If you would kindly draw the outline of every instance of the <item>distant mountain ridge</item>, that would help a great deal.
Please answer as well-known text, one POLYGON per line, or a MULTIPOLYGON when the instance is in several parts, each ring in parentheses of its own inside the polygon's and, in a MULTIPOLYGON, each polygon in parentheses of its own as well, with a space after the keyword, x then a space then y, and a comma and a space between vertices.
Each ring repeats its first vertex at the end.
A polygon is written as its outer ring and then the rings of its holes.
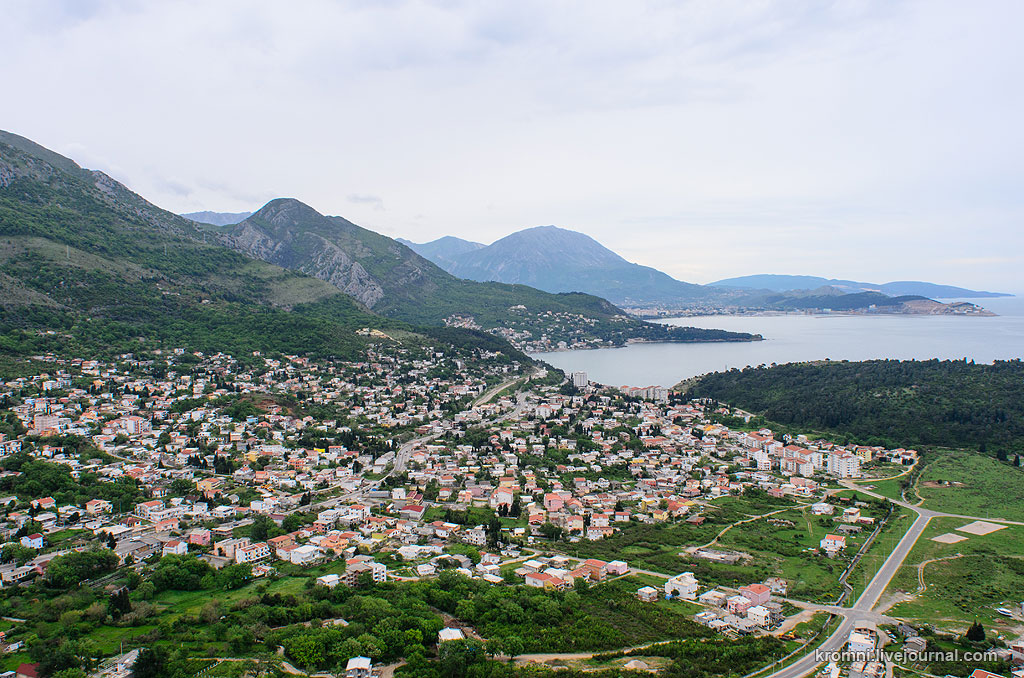
POLYGON ((395 239, 405 245, 421 256, 433 262, 450 273, 450 267, 455 265, 459 256, 485 247, 483 244, 451 236, 444 236, 431 242, 418 244, 402 238, 395 239))
POLYGON ((455 238, 437 240, 414 247, 450 273, 464 279, 529 285, 550 292, 582 292, 603 297, 616 304, 625 306, 702 300, 714 293, 699 285, 683 282, 653 268, 631 263, 585 234, 553 226, 540 226, 515 232, 487 246, 455 248, 447 245, 454 241, 469 243, 455 238))
POLYGON ((228 213, 209 211, 201 211, 183 214, 181 216, 196 222, 217 226, 224 226, 236 224, 251 216, 253 212, 228 213))
MULTIPOLYGON (((1010 295, 917 281, 900 281, 876 284, 803 275, 755 275, 724 279, 707 285, 699 285, 678 280, 654 268, 632 263, 583 233, 553 226, 539 226, 518 231, 486 245, 450 236, 419 244, 403 239, 398 240, 450 273, 463 279, 528 285, 550 292, 578 291, 602 297, 621 307, 641 310, 708 308, 746 310, 794 310, 809 308, 804 297, 876 292, 889 297, 920 296, 930 298, 997 297, 1010 295)), ((852 306, 869 297, 853 297, 839 306, 852 306)))
POLYGON ((755 339, 751 335, 701 330, 648 323, 628 317, 622 310, 602 297, 579 292, 549 293, 526 285, 476 281, 457 278, 396 240, 359 226, 341 217, 323 215, 296 199, 274 199, 249 218, 219 233, 223 243, 250 256, 305 273, 333 285, 377 313, 416 324, 433 325, 455 323, 516 334, 526 338, 557 334, 568 344, 589 337, 617 345, 632 340, 696 341, 730 341, 755 339))
POLYGON ((1013 296, 1003 293, 973 290, 954 286, 918 281, 897 281, 881 284, 869 283, 804 275, 758 274, 724 279, 711 283, 710 286, 750 290, 767 290, 775 292, 785 292, 811 290, 823 287, 831 287, 845 293, 854 293, 876 291, 891 296, 918 295, 935 299, 962 298, 989 298, 1013 296))

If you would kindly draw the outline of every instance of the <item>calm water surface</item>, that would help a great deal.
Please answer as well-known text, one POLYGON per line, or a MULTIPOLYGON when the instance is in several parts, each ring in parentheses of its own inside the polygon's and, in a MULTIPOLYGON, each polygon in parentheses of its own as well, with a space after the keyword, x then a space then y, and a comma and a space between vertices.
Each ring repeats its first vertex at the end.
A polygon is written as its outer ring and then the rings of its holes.
POLYGON ((586 371, 591 380, 611 385, 673 385, 683 379, 713 371, 765 364, 827 359, 840 360, 895 359, 970 359, 980 362, 1024 357, 1024 297, 972 300, 999 315, 995 317, 919 316, 707 316, 665 320, 670 324, 763 334, 764 342, 683 344, 637 344, 621 348, 543 353, 534 356, 566 371, 586 371))

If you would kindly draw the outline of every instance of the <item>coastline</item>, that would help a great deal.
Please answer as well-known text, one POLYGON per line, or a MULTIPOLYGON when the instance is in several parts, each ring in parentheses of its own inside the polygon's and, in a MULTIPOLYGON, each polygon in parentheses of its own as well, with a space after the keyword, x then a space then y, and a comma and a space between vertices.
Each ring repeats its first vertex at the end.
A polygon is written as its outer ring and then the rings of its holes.
POLYGON ((691 318, 750 317, 812 317, 817 318, 840 317, 948 317, 1000 317, 998 314, 983 308, 980 312, 967 313, 945 312, 938 313, 922 311, 918 312, 907 311, 897 312, 834 311, 830 312, 776 311, 725 312, 717 313, 684 314, 657 316, 634 316, 647 322, 657 322, 667 320, 683 320, 691 318))
POLYGON ((531 357, 540 355, 581 351, 588 351, 622 349, 641 344, 657 345, 666 344, 724 344, 755 343, 767 340, 762 334, 754 334, 751 338, 737 339, 669 340, 657 340, 638 338, 627 339, 625 343, 621 344, 594 346, 557 348, 543 351, 531 351, 519 349, 531 357))

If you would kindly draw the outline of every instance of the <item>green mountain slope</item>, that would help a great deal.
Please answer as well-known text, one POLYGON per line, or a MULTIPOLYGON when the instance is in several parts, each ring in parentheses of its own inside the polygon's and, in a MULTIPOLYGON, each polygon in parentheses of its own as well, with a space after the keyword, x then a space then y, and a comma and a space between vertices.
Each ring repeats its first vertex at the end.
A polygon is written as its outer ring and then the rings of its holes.
POLYGON ((572 345, 582 342, 621 344, 629 340, 696 341, 719 340, 738 341, 755 339, 752 335, 651 324, 633 319, 603 298, 581 293, 550 294, 526 286, 458 279, 395 240, 356 225, 340 217, 327 217, 295 199, 279 199, 272 201, 247 220, 220 232, 224 242, 242 253, 288 268, 299 270, 334 285, 377 313, 418 324, 461 324, 506 332, 526 344, 542 336, 572 345))
MULTIPOLYGON (((370 313, 349 297, 321 280, 247 257, 215 242, 196 223, 157 208, 101 172, 85 170, 69 160, 17 135, 0 131, 0 350, 22 353, 49 350, 96 353, 162 346, 182 346, 200 350, 242 353, 255 350, 354 357, 367 343, 355 330, 366 327, 405 331, 409 325, 370 313)), ((495 337, 472 340, 510 348, 495 337)))

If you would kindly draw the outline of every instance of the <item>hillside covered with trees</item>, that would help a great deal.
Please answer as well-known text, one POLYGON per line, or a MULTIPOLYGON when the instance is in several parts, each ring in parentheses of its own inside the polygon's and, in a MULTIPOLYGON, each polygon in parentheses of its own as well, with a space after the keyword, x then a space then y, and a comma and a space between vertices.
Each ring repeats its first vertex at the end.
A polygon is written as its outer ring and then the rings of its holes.
POLYGON ((765 417, 769 421, 802 429, 850 436, 851 442, 892 446, 944 446, 994 452, 1019 452, 1024 449, 1024 361, 999 361, 991 365, 962 361, 913 361, 881 360, 861 362, 797 363, 708 374, 694 381, 686 390, 687 397, 711 398, 765 417))

